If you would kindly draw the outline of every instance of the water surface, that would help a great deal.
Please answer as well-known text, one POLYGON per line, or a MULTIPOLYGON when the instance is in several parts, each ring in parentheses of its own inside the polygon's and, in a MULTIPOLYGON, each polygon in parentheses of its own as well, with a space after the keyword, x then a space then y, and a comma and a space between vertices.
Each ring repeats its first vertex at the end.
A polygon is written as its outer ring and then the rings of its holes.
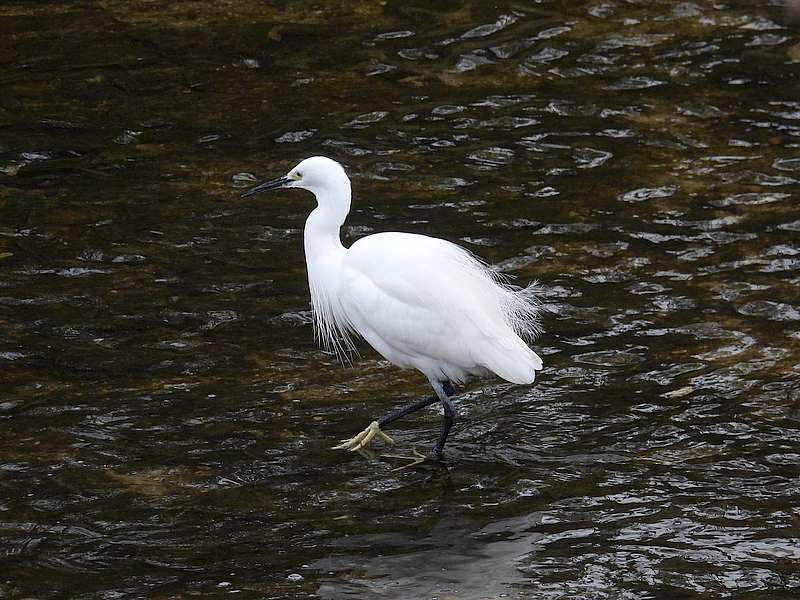
MULTIPOLYGON (((777 2, 463 2, 228 3, 6 2, 0 10, 0 334, 0 598, 177 598, 181 597, 510 599, 793 598, 800 592, 800 300, 800 212, 796 190, 800 174, 799 27, 777 2), (302 251, 302 225, 314 200, 295 190, 244 200, 238 193, 258 179, 280 175, 305 156, 323 153, 347 165, 356 194, 345 241, 385 229, 434 234, 462 244, 524 283, 537 279, 544 285, 545 331, 535 346, 547 366, 533 387, 478 381, 463 388, 445 470, 390 471, 394 464, 331 451, 328 447, 392 408, 428 392, 421 375, 396 370, 368 349, 349 367, 317 348, 312 334, 302 251)), ((391 427, 400 450, 425 449, 437 436, 439 415, 432 409, 391 427)))

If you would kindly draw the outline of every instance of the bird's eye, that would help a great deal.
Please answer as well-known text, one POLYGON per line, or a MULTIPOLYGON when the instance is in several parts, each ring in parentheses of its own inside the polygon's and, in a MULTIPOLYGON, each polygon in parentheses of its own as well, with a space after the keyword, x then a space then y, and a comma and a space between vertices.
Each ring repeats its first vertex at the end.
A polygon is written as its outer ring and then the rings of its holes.
POLYGON ((297 179, 301 179, 303 176, 304 175, 300 172, 296 172, 296 175, 297 179))

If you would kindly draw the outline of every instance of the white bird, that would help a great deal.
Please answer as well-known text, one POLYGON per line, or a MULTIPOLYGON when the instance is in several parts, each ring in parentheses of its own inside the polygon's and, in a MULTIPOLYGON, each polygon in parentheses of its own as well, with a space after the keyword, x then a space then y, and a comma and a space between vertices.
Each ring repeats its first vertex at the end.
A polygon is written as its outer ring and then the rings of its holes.
POLYGON ((444 416, 440 435, 428 456, 417 453, 413 465, 426 459, 439 461, 455 415, 450 398, 455 393, 452 384, 462 382, 470 376, 495 374, 515 384, 531 384, 542 365, 540 357, 524 342, 538 333, 538 306, 531 287, 520 289, 504 284, 502 277, 464 248, 444 240, 423 235, 394 232, 377 233, 359 239, 348 248, 342 245, 339 233, 351 207, 351 182, 340 164, 328 158, 317 156, 305 159, 283 176, 261 184, 244 193, 243 197, 278 188, 302 188, 315 194, 317 206, 307 218, 304 231, 304 244, 316 336, 323 346, 340 354, 355 349, 351 337, 357 333, 388 361, 402 368, 415 368, 427 377, 435 394, 389 413, 334 449, 361 450, 376 436, 389 445, 393 442, 381 429, 394 420, 436 402, 442 403, 444 416))

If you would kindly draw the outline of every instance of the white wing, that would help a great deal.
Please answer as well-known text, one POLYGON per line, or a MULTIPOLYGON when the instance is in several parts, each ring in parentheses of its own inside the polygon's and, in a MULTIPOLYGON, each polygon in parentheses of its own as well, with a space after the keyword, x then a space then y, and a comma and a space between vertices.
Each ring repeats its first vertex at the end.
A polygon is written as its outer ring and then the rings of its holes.
POLYGON ((528 296, 496 281, 491 271, 464 249, 444 240, 420 235, 397 233, 381 233, 362 238, 347 251, 343 260, 340 299, 349 324, 387 359, 403 367, 415 367, 433 379, 463 380, 467 374, 492 371, 511 382, 532 383, 536 369, 541 369, 541 361, 517 334, 532 333, 536 328, 536 307, 528 296))

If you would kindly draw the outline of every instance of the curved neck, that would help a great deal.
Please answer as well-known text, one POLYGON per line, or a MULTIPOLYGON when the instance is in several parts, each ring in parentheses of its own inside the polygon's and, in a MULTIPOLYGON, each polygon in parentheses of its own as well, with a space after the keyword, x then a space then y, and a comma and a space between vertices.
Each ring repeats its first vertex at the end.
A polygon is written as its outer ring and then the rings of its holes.
POLYGON ((309 264, 331 258, 339 258, 345 249, 340 240, 340 229, 349 213, 351 197, 350 186, 348 181, 346 186, 339 186, 334 190, 325 188, 313 190, 318 205, 307 218, 304 231, 304 243, 306 255, 306 259, 309 264))

